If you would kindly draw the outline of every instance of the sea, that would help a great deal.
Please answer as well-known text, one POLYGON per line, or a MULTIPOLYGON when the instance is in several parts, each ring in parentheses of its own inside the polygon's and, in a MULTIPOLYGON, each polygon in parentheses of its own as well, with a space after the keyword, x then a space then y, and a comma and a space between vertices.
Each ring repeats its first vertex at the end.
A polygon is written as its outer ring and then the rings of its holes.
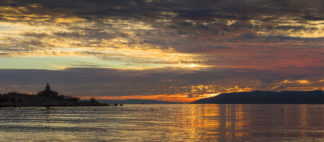
POLYGON ((268 141, 272 142, 291 141, 295 142, 314 141, 324 141, 324 105, 294 104, 188 104, 127 104, 123 106, 61 107, 4 107, 0 108, 0 141, 5 142, 10 141, 14 142, 21 141, 66 141, 71 142, 75 141, 90 142, 118 141, 145 142, 163 141, 172 142, 181 142, 185 141, 204 142, 218 142, 236 141, 259 142, 268 141))

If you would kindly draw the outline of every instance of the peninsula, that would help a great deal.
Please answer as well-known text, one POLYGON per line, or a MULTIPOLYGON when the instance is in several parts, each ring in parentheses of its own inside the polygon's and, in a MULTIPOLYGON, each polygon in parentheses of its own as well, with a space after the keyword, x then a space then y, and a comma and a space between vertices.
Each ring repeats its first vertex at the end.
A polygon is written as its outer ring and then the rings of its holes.
POLYGON ((284 91, 280 92, 266 91, 241 92, 231 93, 226 93, 220 94, 214 97, 206 98, 195 101, 194 104, 324 104, 324 92, 320 90, 316 90, 318 91, 284 91))
POLYGON ((60 95, 56 92, 51 90, 50 86, 47 82, 47 84, 44 91, 38 92, 37 95, 33 95, 17 93, 16 92, 4 94, 0 94, 0 107, 14 107, 35 106, 106 106, 109 104, 101 103, 99 102, 94 99, 86 100, 80 100, 80 99, 76 97, 60 95))

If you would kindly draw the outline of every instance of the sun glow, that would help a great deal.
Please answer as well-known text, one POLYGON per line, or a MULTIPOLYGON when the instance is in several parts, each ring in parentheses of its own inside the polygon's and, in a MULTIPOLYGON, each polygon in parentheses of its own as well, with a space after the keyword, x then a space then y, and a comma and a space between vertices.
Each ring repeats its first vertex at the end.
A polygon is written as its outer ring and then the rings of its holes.
POLYGON ((150 100, 166 101, 171 102, 178 102, 187 103, 195 101, 199 99, 200 98, 188 98, 187 95, 183 94, 162 94, 158 95, 143 95, 125 96, 79 96, 79 98, 84 99, 88 99, 93 98, 101 100, 122 100, 133 99, 150 100))
POLYGON ((190 64, 189 67, 194 68, 199 66, 195 64, 190 64))
POLYGON ((212 94, 207 94, 207 97, 214 97, 220 95, 222 93, 216 93, 212 94))

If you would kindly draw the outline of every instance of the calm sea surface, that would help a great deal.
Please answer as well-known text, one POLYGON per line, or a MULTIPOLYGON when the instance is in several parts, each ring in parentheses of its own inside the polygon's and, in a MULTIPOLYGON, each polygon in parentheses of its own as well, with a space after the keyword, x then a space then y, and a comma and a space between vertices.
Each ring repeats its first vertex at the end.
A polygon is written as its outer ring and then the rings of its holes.
POLYGON ((241 141, 324 141, 324 105, 215 105, 182 104, 168 105, 127 105, 120 107, 52 107, 0 108, 0 141, 149 141, 241 141))

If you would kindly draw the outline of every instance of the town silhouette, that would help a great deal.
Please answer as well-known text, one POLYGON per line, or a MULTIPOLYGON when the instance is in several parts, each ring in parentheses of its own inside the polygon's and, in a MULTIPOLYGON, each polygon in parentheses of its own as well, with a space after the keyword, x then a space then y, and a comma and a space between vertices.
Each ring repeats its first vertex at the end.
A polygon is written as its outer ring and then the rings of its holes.
POLYGON ((105 106, 108 104, 102 103, 101 103, 92 98, 93 99, 87 100, 81 100, 77 97, 61 95, 60 96, 58 92, 51 90, 50 83, 47 83, 45 89, 45 90, 38 92, 37 95, 33 95, 25 94, 14 92, 9 93, 0 95, 0 106, 3 107, 7 106, 11 107, 32 106, 105 106))

